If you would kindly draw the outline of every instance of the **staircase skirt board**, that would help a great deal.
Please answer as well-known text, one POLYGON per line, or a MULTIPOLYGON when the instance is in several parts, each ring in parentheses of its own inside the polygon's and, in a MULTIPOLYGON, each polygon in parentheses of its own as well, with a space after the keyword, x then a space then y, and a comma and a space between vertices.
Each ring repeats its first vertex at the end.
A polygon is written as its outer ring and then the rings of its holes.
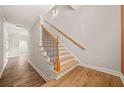
POLYGON ((78 66, 78 62, 77 64, 75 64, 71 66, 63 71, 57 74, 53 72, 53 78, 57 80, 60 78, 73 69, 78 66))

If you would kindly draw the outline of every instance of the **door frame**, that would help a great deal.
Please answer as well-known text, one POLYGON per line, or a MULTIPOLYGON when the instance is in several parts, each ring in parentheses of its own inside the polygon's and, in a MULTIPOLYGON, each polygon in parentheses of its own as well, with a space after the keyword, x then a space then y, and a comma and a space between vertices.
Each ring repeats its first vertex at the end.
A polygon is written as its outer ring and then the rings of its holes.
POLYGON ((121 72, 124 73, 124 5, 121 5, 121 72))

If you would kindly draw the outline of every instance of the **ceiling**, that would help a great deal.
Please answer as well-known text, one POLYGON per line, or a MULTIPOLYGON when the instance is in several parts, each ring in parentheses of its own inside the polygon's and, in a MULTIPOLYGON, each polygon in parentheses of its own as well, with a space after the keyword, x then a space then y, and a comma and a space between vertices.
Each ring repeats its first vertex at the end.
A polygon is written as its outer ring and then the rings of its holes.
MULTIPOLYGON (((1 11, 0 13, 4 13, 3 14, 7 22, 17 25, 20 25, 24 28, 28 30, 29 30, 38 18, 40 15, 44 15, 50 11, 50 9, 51 9, 55 6, 53 5, 0 5, 0 9, 1 11)), ((76 5, 67 5, 70 6, 75 10, 79 8, 80 7, 82 6, 76 5)), ((67 7, 64 5, 63 5, 63 6, 67 7)))
POLYGON ((2 11, 5 18, 7 22, 9 22, 13 24, 21 25, 22 26, 26 29, 29 30, 38 18, 40 15, 44 15, 54 6, 52 5, 3 5, 5 6, 0 6, 1 11, 2 11))

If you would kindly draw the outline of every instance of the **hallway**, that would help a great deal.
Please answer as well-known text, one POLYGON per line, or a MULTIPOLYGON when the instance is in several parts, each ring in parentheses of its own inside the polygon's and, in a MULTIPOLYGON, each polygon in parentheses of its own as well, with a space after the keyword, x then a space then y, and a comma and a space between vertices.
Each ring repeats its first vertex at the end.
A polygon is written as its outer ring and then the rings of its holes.
POLYGON ((25 58, 21 57, 20 58, 18 57, 14 58, 10 58, 6 68, 4 71, 4 72, 0 80, 0 87, 38 87, 44 84, 45 82, 37 72, 26 62, 25 58))

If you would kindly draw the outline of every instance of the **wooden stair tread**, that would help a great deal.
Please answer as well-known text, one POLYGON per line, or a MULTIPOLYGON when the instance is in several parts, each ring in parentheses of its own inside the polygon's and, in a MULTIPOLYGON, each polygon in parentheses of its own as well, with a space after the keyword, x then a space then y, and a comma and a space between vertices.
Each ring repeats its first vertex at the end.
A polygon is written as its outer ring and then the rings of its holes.
POLYGON ((75 61, 71 61, 61 66, 60 71, 53 70, 54 73, 57 74, 63 71, 77 63, 78 63, 76 60, 75 61))

